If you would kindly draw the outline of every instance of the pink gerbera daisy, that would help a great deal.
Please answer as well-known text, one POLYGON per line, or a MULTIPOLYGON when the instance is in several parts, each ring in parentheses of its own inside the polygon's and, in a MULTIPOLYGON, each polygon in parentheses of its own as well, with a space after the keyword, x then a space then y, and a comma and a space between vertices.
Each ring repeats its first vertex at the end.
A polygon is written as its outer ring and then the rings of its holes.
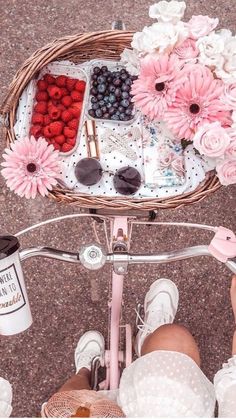
POLYGON ((142 61, 141 66, 140 74, 137 80, 133 83, 131 92, 133 96, 133 100, 135 104, 141 111, 144 115, 148 116, 151 120, 156 119, 161 119, 168 106, 172 105, 172 104, 175 99, 175 94, 181 79, 175 80, 175 79, 180 69, 180 61, 175 55, 169 56, 167 53, 162 56, 149 55, 142 61))
POLYGON ((11 144, 11 148, 6 148, 3 157, 5 161, 1 164, 4 168, 1 172, 4 177, 9 188, 21 197, 26 197, 27 199, 36 197, 37 192, 43 196, 47 195, 49 190, 52 190, 52 187, 57 184, 57 179, 60 178, 60 172, 61 168, 57 150, 54 150, 53 145, 49 145, 44 138, 39 138, 37 141, 34 137, 28 138, 26 137, 11 144))
POLYGON ((172 132, 179 138, 191 139, 194 135, 199 126, 204 125, 202 124, 218 121, 225 127, 230 126, 232 122, 230 113, 227 109, 227 106, 222 103, 221 97, 224 87, 223 83, 219 80, 215 79, 209 69, 200 65, 194 66, 187 66, 187 71, 183 69, 182 73, 185 74, 185 81, 178 88, 176 93, 175 102, 171 104, 166 112, 165 111, 164 119, 172 132))

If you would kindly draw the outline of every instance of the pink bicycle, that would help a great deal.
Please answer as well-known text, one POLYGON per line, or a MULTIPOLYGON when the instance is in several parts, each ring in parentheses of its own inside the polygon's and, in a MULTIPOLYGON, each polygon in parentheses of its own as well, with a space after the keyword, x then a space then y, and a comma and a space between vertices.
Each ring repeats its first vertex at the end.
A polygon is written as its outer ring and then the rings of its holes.
MULTIPOLYGON (((21 262, 32 257, 45 257, 72 263, 80 263, 86 268, 92 270, 98 270, 107 263, 113 265, 111 299, 109 303, 109 346, 105 351, 104 358, 98 361, 106 368, 106 379, 98 385, 100 389, 109 389, 113 390, 118 388, 121 371, 123 367, 127 367, 132 361, 132 336, 130 324, 121 324, 121 313, 123 289, 123 281, 130 265, 135 264, 159 264, 201 256, 212 256, 226 265, 232 272, 236 274, 236 238, 234 233, 227 228, 189 223, 185 223, 146 221, 141 221, 137 218, 130 216, 99 216, 99 220, 103 223, 107 246, 107 249, 100 245, 98 236, 97 241, 84 246, 77 252, 72 252, 46 247, 35 247, 20 249, 18 238, 27 233, 44 225, 74 218, 94 217, 92 214, 79 214, 64 215, 57 218, 47 220, 29 227, 13 236, 0 236, 0 280, 2 287, 2 293, 0 297, 0 333, 4 335, 10 335, 22 332, 33 324, 21 266, 21 262), (204 229, 213 232, 213 238, 209 244, 183 248, 182 250, 150 254, 136 254, 130 253, 130 243, 133 226, 138 224, 149 224, 156 227, 163 225, 181 228, 204 229), (119 341, 121 329, 125 330, 125 349, 120 348, 119 341)), ((92 372, 92 388, 98 388, 97 370, 98 359, 94 358, 92 372)))

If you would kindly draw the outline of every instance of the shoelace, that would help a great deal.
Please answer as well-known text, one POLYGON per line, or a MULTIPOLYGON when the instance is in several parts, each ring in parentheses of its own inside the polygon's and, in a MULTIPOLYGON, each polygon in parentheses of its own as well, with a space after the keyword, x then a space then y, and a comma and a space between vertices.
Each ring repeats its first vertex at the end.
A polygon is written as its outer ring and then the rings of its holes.
POLYGON ((162 309, 157 311, 151 310, 148 313, 149 321, 149 325, 148 323, 144 321, 137 310, 135 308, 136 316, 136 322, 138 330, 143 331, 141 332, 151 333, 158 327, 158 323, 156 321, 159 313, 160 313, 160 317, 163 321, 163 324, 168 324, 172 322, 172 320, 171 315, 165 312, 162 305, 162 309), (140 322, 140 324, 138 324, 138 319, 140 322), (153 323, 152 321, 153 318, 153 323))

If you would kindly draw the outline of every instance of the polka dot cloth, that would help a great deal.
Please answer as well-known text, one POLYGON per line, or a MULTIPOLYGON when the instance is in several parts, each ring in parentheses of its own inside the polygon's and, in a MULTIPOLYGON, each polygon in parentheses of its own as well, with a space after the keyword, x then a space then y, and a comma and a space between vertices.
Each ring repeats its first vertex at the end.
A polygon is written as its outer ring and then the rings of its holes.
MULTIPOLYGON (((89 187, 81 185, 77 180, 74 173, 75 166, 79 160, 87 156, 87 150, 84 131, 81 124, 77 138, 77 146, 74 152, 68 156, 63 155, 63 183, 67 188, 72 189, 79 193, 83 193, 98 196, 121 196, 115 190, 113 186, 113 174, 119 169, 125 166, 130 166, 134 167, 140 172, 142 180, 142 186, 133 197, 136 198, 162 198, 180 195, 184 193, 194 191, 197 187, 204 179, 209 168, 201 158, 197 156, 191 146, 186 149, 184 153, 185 173, 185 180, 181 185, 168 187, 151 187, 144 184, 144 164, 142 144, 141 139, 129 142, 129 145, 136 154, 138 158, 133 161, 128 158, 117 150, 107 153, 101 153, 101 165, 104 171, 101 181, 97 184, 89 187)), ((29 130, 36 88, 36 81, 32 80, 25 89, 20 98, 17 113, 16 122, 14 128, 16 137, 20 138, 29 134, 29 130)), ((68 61, 50 63, 40 73, 39 80, 45 73, 49 73, 57 75, 64 74, 70 77, 85 78, 82 72, 89 74, 94 63, 88 62, 81 65, 76 65, 68 61)), ((104 141, 104 134, 106 127, 122 134, 128 133, 131 127, 141 128, 141 117, 137 114, 134 120, 129 124, 120 122, 98 121, 96 126, 100 151, 106 145, 104 141)), ((85 96, 86 105, 84 110, 83 121, 86 117, 88 104, 88 90, 85 96)), ((113 62, 109 62, 109 68, 117 69, 117 63, 113 62)), ((102 65, 108 63, 103 61, 95 63, 102 65)))

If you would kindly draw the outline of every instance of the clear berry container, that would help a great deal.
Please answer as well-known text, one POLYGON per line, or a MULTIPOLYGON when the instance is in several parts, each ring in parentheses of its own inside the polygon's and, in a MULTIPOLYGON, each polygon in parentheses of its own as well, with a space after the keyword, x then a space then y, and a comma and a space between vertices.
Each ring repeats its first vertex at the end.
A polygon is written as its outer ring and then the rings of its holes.
POLYGON ((89 109, 91 109, 92 105, 91 98, 92 100, 92 96, 90 93, 91 88, 93 87, 92 84, 92 80, 93 70, 96 66, 97 67, 107 66, 108 70, 112 72, 120 71, 121 70, 126 68, 120 64, 120 62, 109 60, 93 60, 91 61, 90 62, 89 75, 88 92, 88 96, 87 98, 88 102, 86 108, 86 117, 93 120, 97 122, 103 122, 110 123, 114 125, 116 124, 123 125, 131 125, 134 121, 136 117, 135 108, 133 108, 132 112, 131 119, 125 121, 116 119, 104 118, 94 117, 88 114, 89 109))

